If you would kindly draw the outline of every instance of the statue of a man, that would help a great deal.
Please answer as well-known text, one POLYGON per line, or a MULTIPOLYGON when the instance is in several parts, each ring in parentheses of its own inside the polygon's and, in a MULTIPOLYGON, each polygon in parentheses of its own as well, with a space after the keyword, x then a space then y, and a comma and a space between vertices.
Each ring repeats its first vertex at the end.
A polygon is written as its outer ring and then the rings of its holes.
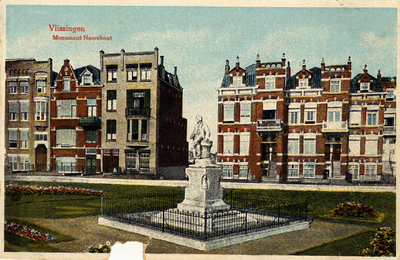
POLYGON ((208 141, 210 137, 210 130, 208 126, 208 125, 203 122, 203 117, 202 117, 198 115, 196 117, 196 123, 197 123, 189 139, 193 139, 193 155, 195 159, 197 158, 201 158, 202 152, 201 147, 201 143, 204 141, 208 141))

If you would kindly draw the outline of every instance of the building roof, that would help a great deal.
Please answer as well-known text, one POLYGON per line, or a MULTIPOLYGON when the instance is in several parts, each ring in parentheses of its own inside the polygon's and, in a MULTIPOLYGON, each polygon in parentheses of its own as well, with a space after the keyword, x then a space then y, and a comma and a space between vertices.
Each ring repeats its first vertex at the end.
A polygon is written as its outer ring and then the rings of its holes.
POLYGON ((78 82, 78 85, 80 85, 82 81, 83 75, 87 70, 93 75, 93 81, 94 85, 100 85, 100 70, 97 68, 91 65, 86 65, 88 66, 81 67, 74 70, 74 73, 78 82))
MULTIPOLYGON (((357 93, 358 89, 358 81, 360 77, 364 75, 364 73, 360 73, 356 75, 351 81, 350 93, 357 93)), ((383 90, 382 85, 380 81, 374 77, 372 75, 368 74, 372 80, 373 82, 373 92, 383 92, 383 90)))

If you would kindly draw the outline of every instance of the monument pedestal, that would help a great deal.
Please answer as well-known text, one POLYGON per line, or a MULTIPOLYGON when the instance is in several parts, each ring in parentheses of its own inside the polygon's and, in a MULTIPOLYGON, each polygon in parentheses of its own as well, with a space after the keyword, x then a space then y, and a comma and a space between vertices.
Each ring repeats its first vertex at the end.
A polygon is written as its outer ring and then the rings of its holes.
POLYGON ((230 206, 223 201, 223 191, 220 186, 220 180, 222 176, 222 171, 221 167, 211 163, 209 159, 197 159, 195 164, 186 169, 186 173, 189 178, 188 186, 185 190, 185 197, 182 203, 178 204, 177 208, 180 210, 194 212, 204 213, 205 211, 209 213, 217 211, 221 211, 230 210, 230 206))

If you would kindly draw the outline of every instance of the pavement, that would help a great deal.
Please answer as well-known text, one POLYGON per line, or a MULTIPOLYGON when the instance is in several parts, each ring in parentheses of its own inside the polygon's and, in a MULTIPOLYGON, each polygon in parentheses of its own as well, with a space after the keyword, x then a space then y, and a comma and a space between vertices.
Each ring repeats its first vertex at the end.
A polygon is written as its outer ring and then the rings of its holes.
MULTIPOLYGON (((110 176, 96 175, 82 176, 78 175, 68 176, 52 173, 33 173, 29 174, 9 174, 5 175, 5 181, 21 181, 44 182, 69 183, 82 183, 105 184, 137 185, 156 186, 186 187, 188 182, 184 180, 150 180, 138 179, 116 178, 110 178, 110 176)), ((291 184, 285 183, 252 183, 230 182, 221 182, 221 187, 227 189, 267 189, 290 190, 330 191, 349 191, 372 192, 396 192, 396 185, 353 185, 349 186, 339 185, 298 184, 296 183, 291 184)))

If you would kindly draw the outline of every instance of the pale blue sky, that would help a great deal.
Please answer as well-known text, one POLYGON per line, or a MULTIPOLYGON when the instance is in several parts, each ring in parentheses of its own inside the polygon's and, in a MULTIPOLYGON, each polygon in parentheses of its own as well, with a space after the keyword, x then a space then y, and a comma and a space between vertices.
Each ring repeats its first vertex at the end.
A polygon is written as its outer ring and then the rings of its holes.
MULTIPOLYGON (((265 8, 185 7, 51 6, 38 6, 8 5, 6 10, 7 18, 6 36, 7 44, 7 58, 25 58, 32 57, 38 60, 53 59, 53 70, 58 72, 64 59, 69 59, 74 68, 90 64, 99 67, 99 51, 103 50, 107 53, 119 52, 124 48, 127 52, 148 51, 158 47, 161 55, 165 55, 165 64, 168 71, 173 72, 174 66, 178 66, 178 75, 184 91, 184 115, 188 120, 189 133, 193 128, 195 114, 202 114, 212 130, 214 143, 216 143, 217 117, 217 91, 223 78, 225 61, 229 60, 232 67, 235 63, 237 54, 240 58, 241 66, 245 67, 255 62, 256 54, 260 54, 261 61, 280 61, 283 52, 291 65, 293 74, 299 70, 304 58, 308 67, 319 66, 323 56, 327 65, 347 63, 348 56, 352 56, 353 68, 353 76, 361 72, 366 63, 370 73, 375 76, 380 68, 382 76, 395 76, 397 69, 397 10, 393 8, 265 8), (113 36, 113 41, 54 41, 48 24, 56 24, 60 26, 84 26, 88 36, 113 36)), ((81 33, 58 33, 63 36, 84 35, 81 33)))

